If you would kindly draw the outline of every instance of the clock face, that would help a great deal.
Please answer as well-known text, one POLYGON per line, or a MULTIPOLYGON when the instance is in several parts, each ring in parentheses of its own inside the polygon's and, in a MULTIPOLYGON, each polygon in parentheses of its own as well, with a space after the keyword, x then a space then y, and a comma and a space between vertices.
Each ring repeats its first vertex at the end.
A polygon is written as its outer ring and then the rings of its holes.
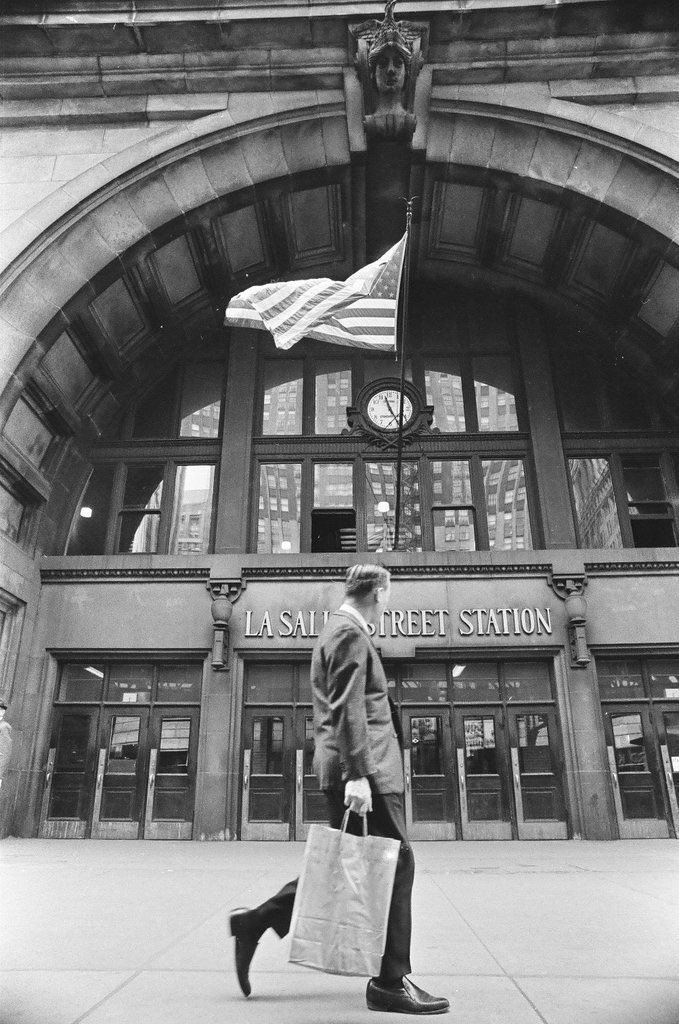
POLYGON ((367 414, 374 425, 384 430, 398 430, 399 425, 400 407, 401 397, 403 401, 403 426, 407 425, 413 414, 413 407, 409 398, 394 389, 382 389, 374 394, 367 403, 367 414))

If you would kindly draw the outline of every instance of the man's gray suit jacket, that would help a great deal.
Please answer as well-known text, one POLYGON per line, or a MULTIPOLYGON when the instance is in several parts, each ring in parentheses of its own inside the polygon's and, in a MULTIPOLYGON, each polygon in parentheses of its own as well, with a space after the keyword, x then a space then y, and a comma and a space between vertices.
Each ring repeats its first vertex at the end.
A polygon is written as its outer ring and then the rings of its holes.
POLYGON ((387 680, 377 651, 368 634, 351 614, 339 611, 331 615, 314 649, 311 666, 315 740, 314 770, 322 790, 342 788, 347 780, 368 777, 375 793, 404 793, 404 781, 402 755, 392 716, 387 680))

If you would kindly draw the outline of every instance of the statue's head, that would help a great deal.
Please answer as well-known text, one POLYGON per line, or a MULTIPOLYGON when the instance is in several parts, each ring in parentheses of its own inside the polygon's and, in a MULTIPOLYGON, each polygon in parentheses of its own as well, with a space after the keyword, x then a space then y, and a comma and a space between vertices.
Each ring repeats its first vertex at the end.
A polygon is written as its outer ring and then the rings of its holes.
POLYGON ((409 73, 412 54, 409 44, 393 17, 393 10, 396 0, 392 0, 387 5, 384 19, 369 48, 368 55, 368 62, 373 85, 381 95, 394 96, 400 94, 404 89, 409 73))

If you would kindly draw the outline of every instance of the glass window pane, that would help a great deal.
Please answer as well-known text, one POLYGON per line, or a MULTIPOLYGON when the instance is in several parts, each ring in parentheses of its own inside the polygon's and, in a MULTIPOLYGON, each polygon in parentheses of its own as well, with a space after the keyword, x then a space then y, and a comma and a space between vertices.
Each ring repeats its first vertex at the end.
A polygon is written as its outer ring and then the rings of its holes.
POLYGON ((619 772, 630 773, 648 771, 641 718, 640 713, 621 716, 613 716, 612 721, 616 764, 619 772))
POLYGON ((441 731, 441 719, 437 716, 433 717, 412 717, 410 723, 411 768, 413 775, 421 776, 426 775, 443 775, 443 757, 441 731))
POLYGON ((476 550, 475 516, 473 508, 469 462, 465 460, 432 460, 433 500, 436 506, 446 506, 433 509, 434 537, 434 549, 438 551, 445 550, 467 551, 476 550))
POLYGON ((165 467, 161 465, 140 467, 128 466, 127 470, 123 504, 125 508, 160 509, 162 494, 163 471, 165 467))
POLYGON ((214 465, 179 465, 176 470, 175 487, 170 539, 170 553, 204 553, 209 550, 212 510, 212 501, 215 469, 214 465))
MULTIPOLYGON (((376 380, 400 378, 400 364, 395 363, 394 356, 385 355, 383 358, 363 358, 362 362, 364 386, 376 380)), ((410 359, 406 358, 405 363, 405 379, 412 381, 412 364, 410 359)))
POLYGON ((478 422, 479 431, 518 431, 518 424, 511 362, 508 357, 498 356, 473 358, 473 366, 478 422))
POLYGON ((490 548, 500 550, 532 549, 532 535, 527 500, 523 460, 484 460, 482 463, 490 548))
POLYGON ((182 388, 180 410, 180 437, 215 438, 219 436, 219 428, 224 372, 224 363, 216 361, 206 361, 186 365, 182 388))
POLYGON ((304 665, 299 668, 298 684, 299 688, 298 697, 298 701, 304 703, 312 703, 312 694, 310 676, 310 665, 304 665))
POLYGON ((551 686, 548 666, 544 663, 528 661, 529 662, 506 662, 505 667, 505 694, 507 700, 516 702, 527 701, 546 701, 552 699, 551 686))
POLYGON ((346 409, 352 402, 351 365, 328 361, 322 361, 316 364, 315 383, 315 434, 340 434, 347 426, 346 409))
POLYGON ((651 503, 655 506, 660 505, 661 510, 665 510, 666 494, 660 467, 656 459, 638 459, 622 458, 623 472, 628 501, 632 506, 641 505, 641 512, 645 503, 651 503))
POLYGON ((404 665, 401 678, 402 701, 407 702, 444 702, 448 701, 447 682, 447 677, 445 665, 436 663, 428 664, 404 665))
POLYGON ((293 699, 293 685, 294 667, 290 664, 270 663, 272 664, 251 664, 247 666, 245 693, 245 701, 251 703, 291 703, 293 699))
POLYGON ((94 467, 76 516, 68 543, 67 555, 88 555, 105 553, 106 536, 111 506, 111 498, 115 469, 114 465, 100 465, 94 467))
POLYGON ((500 698, 499 693, 498 668, 497 664, 493 662, 471 662, 467 664, 458 663, 454 664, 452 669, 453 685, 453 697, 455 701, 497 702, 500 698))
POLYGON ((3 434, 34 466, 39 467, 45 455, 49 448, 54 436, 38 416, 23 399, 19 399, 12 410, 4 427, 3 434))
POLYGON ((638 660, 603 660, 597 662, 597 672, 599 691, 601 699, 637 699, 645 697, 641 664, 638 660))
POLYGON ((313 504, 314 508, 353 508, 353 466, 350 462, 346 464, 334 463, 314 464, 314 495, 313 504))
MULTIPOLYGON (((368 550, 376 551, 393 550, 394 544, 396 489, 396 463, 387 462, 369 463, 365 466, 367 537, 368 550), (378 506, 383 503, 389 506, 389 511, 382 511, 378 506)), ((398 550, 415 551, 422 550, 421 510, 418 463, 404 461, 402 465, 399 539, 398 550)))
POLYGON ((12 541, 16 541, 19 535, 25 509, 24 505, 4 486, 0 483, 0 532, 6 536, 12 541))
POLYGON ((251 771, 252 775, 282 775, 284 759, 284 719, 267 715, 253 719, 252 727, 252 748, 251 771))
POLYGON ((71 663, 62 665, 58 700, 63 701, 97 701, 101 700, 103 690, 104 670, 104 663, 83 664, 71 663))
POLYGON ((472 510, 437 508, 433 508, 434 541, 434 551, 471 551, 476 550, 476 535, 474 514, 472 510))
POLYGON ((315 749, 314 726, 312 717, 309 716, 304 719, 305 732, 304 737, 304 766, 303 771, 305 776, 314 775, 313 762, 315 749))
POLYGON ((588 431, 603 430, 603 425, 598 398, 600 390, 598 366, 582 351, 570 347, 566 350, 562 349, 555 355, 554 370, 554 385, 561 409, 563 427, 565 431, 588 431))
POLYGON ((158 551, 160 517, 158 513, 146 514, 142 512, 120 514, 120 532, 118 546, 118 553, 154 553, 158 551))
POLYGON ((464 722, 465 752, 465 767, 466 775, 481 775, 498 774, 497 753, 495 742, 495 722, 493 717, 485 717, 471 718, 465 717, 464 722))
POLYGON ((545 715, 517 715, 518 750, 520 774, 536 773, 541 774, 553 774, 554 768, 549 740, 548 721, 545 715))
POLYGON ((623 547, 621 532, 608 460, 597 458, 569 458, 569 468, 573 489, 577 522, 581 547, 610 549, 623 547))
POLYGON ((158 671, 158 678, 156 699, 160 702, 199 702, 201 695, 201 664, 160 664, 158 671))
POLYGON ((134 417, 132 432, 132 438, 169 438, 175 436, 176 431, 175 410, 178 371, 175 370, 158 382, 144 395, 138 401, 134 417))
POLYGON ((444 432, 465 432, 466 425, 462 387, 461 362, 455 358, 454 359, 437 360, 436 367, 425 367, 426 404, 434 406, 434 416, 432 426, 444 432))
POLYGON ((88 744, 89 740, 91 719, 89 714, 64 714, 60 725, 56 748, 55 763, 55 770, 79 772, 83 770, 86 764, 88 744))
POLYGON ((615 430, 647 430, 653 426, 651 408, 647 397, 637 383, 631 379, 626 373, 618 372, 611 381, 607 382, 607 393, 611 427, 615 430))
POLYGON ((302 433, 303 371, 303 362, 299 360, 278 360, 264 362, 264 397, 262 431, 263 435, 297 435, 302 433))
POLYGON ((156 769, 158 774, 188 774, 188 758, 190 741, 191 719, 172 719, 163 719, 161 726, 161 732, 156 769))
POLYGON ((107 700, 126 703, 144 703, 150 701, 153 675, 153 666, 149 664, 119 663, 113 663, 110 668, 107 700))
POLYGON ((132 774, 136 772, 136 763, 139 751, 139 738, 141 719, 137 716, 117 716, 112 717, 109 743, 107 772, 117 774, 132 774))
POLYGON ((257 548, 258 553, 283 553, 300 552, 300 520, 301 468, 300 464, 262 464, 260 469, 259 506, 257 548))
POLYGON ((679 658, 669 659, 650 659, 647 664, 652 697, 657 699, 670 700, 679 699, 679 658))

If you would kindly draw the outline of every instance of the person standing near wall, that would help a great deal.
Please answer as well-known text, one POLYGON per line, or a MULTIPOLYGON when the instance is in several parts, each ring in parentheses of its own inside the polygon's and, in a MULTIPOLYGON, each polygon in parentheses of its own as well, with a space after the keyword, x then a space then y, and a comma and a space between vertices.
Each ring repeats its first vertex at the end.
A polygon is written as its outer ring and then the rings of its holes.
MULTIPOLYGON (((411 899, 415 863, 406 832, 404 801, 404 779, 399 719, 388 694, 388 682, 368 627, 377 625, 390 596, 390 573, 382 566, 357 564, 347 570, 344 602, 328 621, 314 648, 311 667, 315 746, 314 770, 326 798, 330 828, 340 829, 346 806, 358 815, 367 815, 368 834, 401 840, 380 976, 368 982, 366 997, 368 1009, 414 1014, 436 1014, 448 1011, 449 1000, 429 995, 410 981, 411 899)), ((289 931, 298 880, 286 884, 277 894, 254 909, 234 911, 230 917, 231 934, 235 937, 236 972, 245 997, 251 993, 249 970, 260 937, 271 926, 281 938, 289 931)), ((360 824, 354 817, 349 829, 360 834, 360 824)))
POLYGON ((10 761, 12 752, 12 729, 5 717, 8 707, 4 702, 0 702, 0 788, 10 761))

